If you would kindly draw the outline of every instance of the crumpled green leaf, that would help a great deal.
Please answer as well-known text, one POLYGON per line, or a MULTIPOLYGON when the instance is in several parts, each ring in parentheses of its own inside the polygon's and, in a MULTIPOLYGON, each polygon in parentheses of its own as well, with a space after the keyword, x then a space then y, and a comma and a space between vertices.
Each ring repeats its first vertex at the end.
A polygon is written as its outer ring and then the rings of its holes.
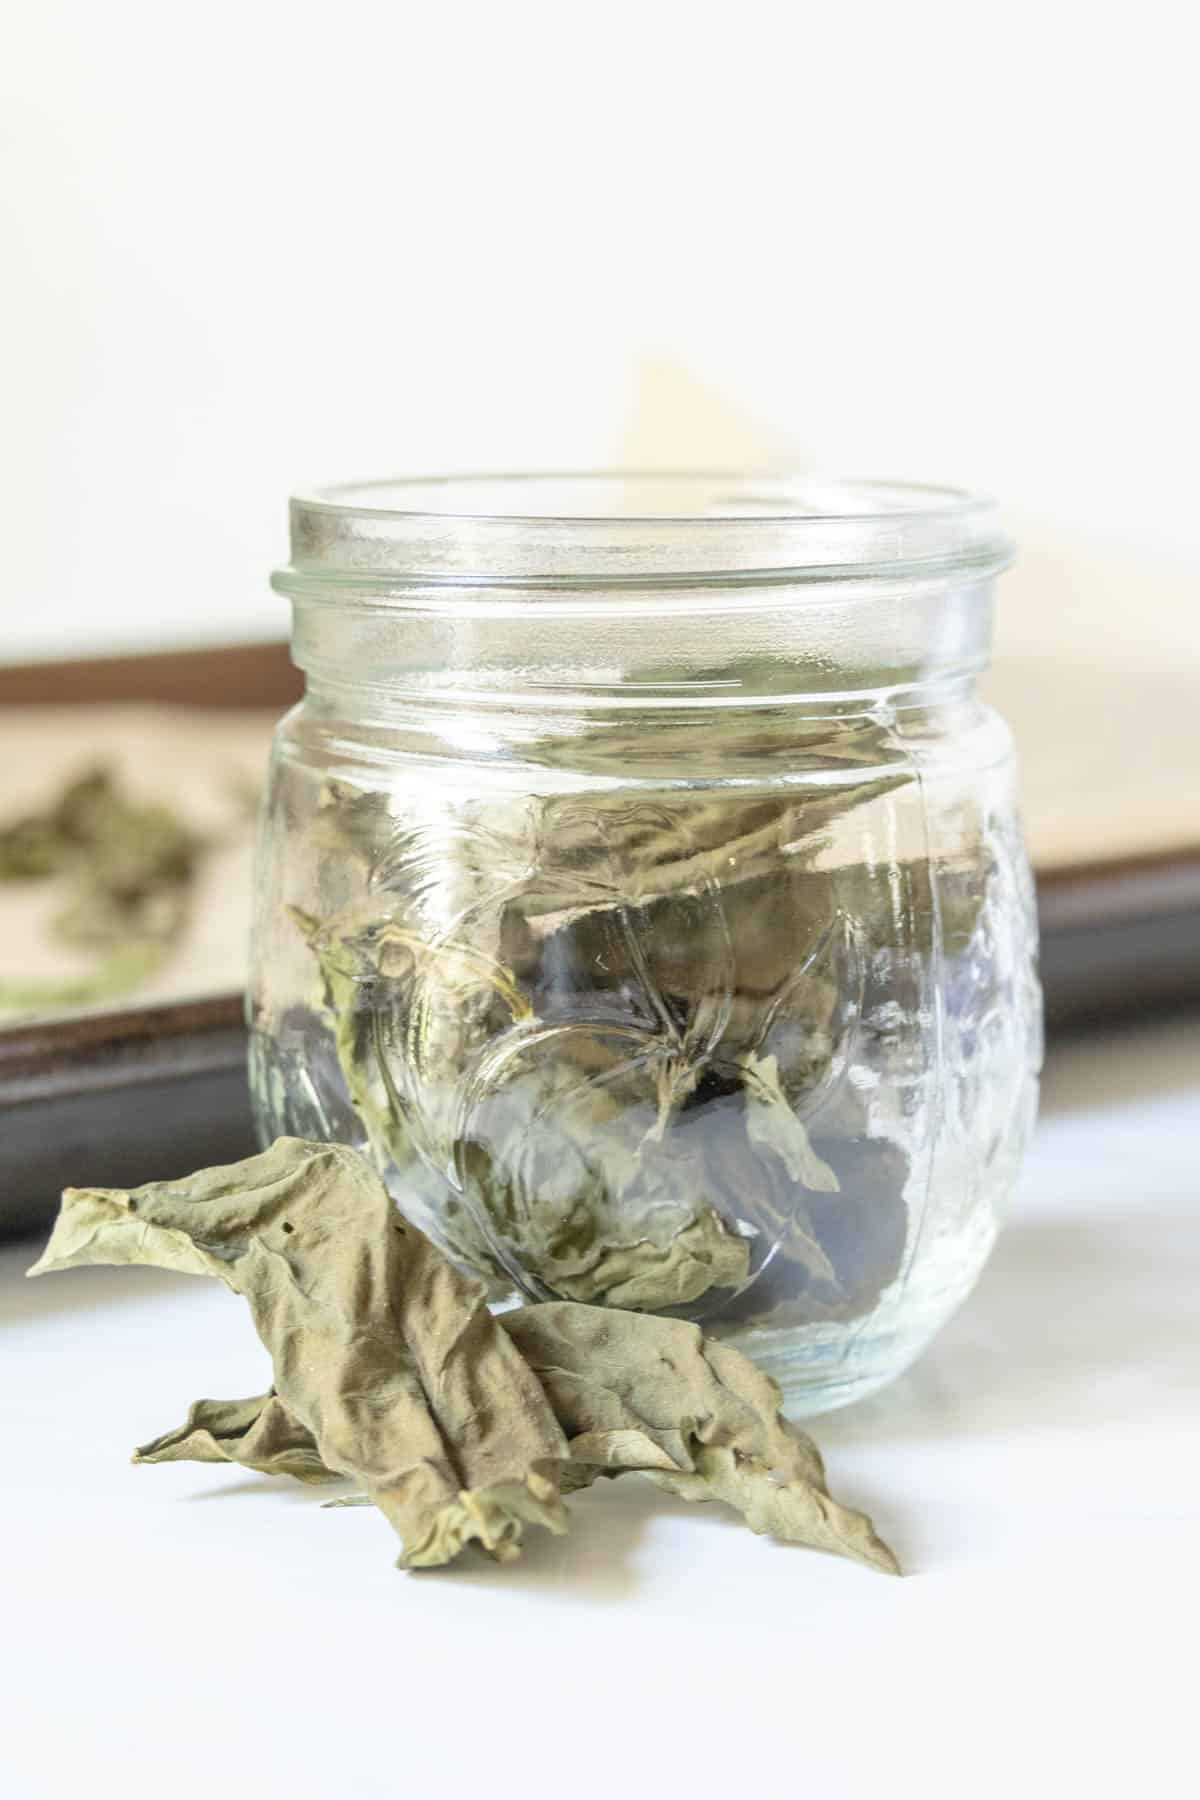
POLYGON ((581 1303, 600 1301, 607 1307, 640 1311, 688 1304, 715 1287, 737 1287, 746 1277, 750 1251, 746 1241, 732 1233, 715 1209, 706 1206, 689 1223, 680 1228, 664 1247, 648 1239, 627 1245, 600 1245, 590 1265, 567 1274, 556 1270, 557 1284, 581 1303))
POLYGON ((31 1275, 94 1263, 146 1264, 214 1276, 248 1300, 259 1336, 273 1358, 275 1392, 295 1421, 309 1431, 322 1465, 357 1480, 395 1528, 403 1544, 402 1567, 446 1563, 472 1539, 501 1561, 515 1555, 526 1523, 561 1532, 567 1523, 555 1475, 566 1445, 536 1378, 488 1313, 481 1285, 462 1275, 398 1214, 381 1182, 363 1159, 347 1149, 282 1138, 259 1156, 171 1183, 153 1183, 136 1190, 67 1190, 50 1242, 31 1275))
POLYGON ((567 1437, 572 1461, 602 1476, 637 1470, 687 1500, 719 1500, 737 1509, 753 1531, 847 1555, 889 1573, 899 1573, 895 1558, 865 1516, 831 1499, 816 1444, 781 1418, 779 1387, 735 1348, 708 1338, 691 1322, 566 1303, 547 1303, 507 1313, 501 1322, 541 1381, 567 1437))
POLYGON ((325 1483, 339 1478, 322 1462, 311 1432, 297 1420, 275 1393, 270 1393, 241 1400, 200 1400, 191 1406, 185 1424, 136 1449, 132 1459, 137 1465, 183 1461, 235 1464, 263 1474, 286 1475, 308 1483, 325 1483))
POLYGON ((596 1111, 585 1116, 594 1133, 585 1137, 580 1117, 556 1114, 554 1128, 542 1155, 534 1156, 535 1131, 518 1118, 509 1141, 520 1145, 521 1155, 509 1157, 503 1141, 488 1148, 476 1141, 460 1147, 459 1160, 467 1193, 486 1222, 488 1240, 528 1293, 637 1310, 652 1310, 691 1303, 712 1289, 736 1289, 746 1280, 750 1248, 707 1199, 700 1185, 705 1170, 692 1171, 682 1156, 669 1157, 654 1142, 640 1148, 634 1139, 623 1144, 615 1133, 630 1122, 618 1120, 607 1134, 596 1111))

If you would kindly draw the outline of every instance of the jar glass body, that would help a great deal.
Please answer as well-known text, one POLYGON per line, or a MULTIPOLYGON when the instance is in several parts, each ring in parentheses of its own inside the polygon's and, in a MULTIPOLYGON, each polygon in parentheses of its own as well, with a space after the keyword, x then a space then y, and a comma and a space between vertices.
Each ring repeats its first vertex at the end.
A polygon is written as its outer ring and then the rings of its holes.
MULTIPOLYGON (((480 518, 448 523, 450 571, 395 569, 396 544, 362 550, 313 543, 307 512, 289 575, 309 693, 279 727, 261 843, 250 1015, 252 1078, 260 1132, 349 1141, 369 1153, 413 1222, 490 1283, 495 1300, 560 1298, 673 1312, 735 1341, 778 1379, 796 1416, 870 1393, 910 1363, 971 1288, 989 1252, 1033 1120, 1040 1041, 1031 886, 1017 825, 1010 738, 972 689, 985 649, 995 546, 941 556, 802 561, 763 570, 753 513, 713 547, 689 548, 687 518, 671 518, 670 555, 716 568, 667 570, 643 542, 618 573, 599 567, 596 545, 568 547, 576 566, 547 575, 536 526, 557 543, 601 521, 504 519, 514 555, 534 563, 500 575, 452 566, 480 518)), ((801 519, 853 518, 849 500, 801 519)))

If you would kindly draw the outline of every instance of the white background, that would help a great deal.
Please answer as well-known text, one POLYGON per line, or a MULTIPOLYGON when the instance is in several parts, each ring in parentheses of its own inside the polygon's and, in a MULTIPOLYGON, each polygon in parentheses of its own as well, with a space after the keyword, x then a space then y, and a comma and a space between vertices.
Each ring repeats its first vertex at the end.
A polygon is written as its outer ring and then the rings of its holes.
POLYGON ((1020 528, 1077 532, 1177 584, 1200 573, 1195 438, 1198 411, 1195 66, 1178 4, 658 5, 257 4, 7 0, 0 41, 0 506, 4 533, 0 661, 119 647, 282 634, 287 622, 264 577, 283 554, 286 493, 307 481, 451 468, 754 461, 791 452, 840 470, 979 483, 1000 495, 1020 528))

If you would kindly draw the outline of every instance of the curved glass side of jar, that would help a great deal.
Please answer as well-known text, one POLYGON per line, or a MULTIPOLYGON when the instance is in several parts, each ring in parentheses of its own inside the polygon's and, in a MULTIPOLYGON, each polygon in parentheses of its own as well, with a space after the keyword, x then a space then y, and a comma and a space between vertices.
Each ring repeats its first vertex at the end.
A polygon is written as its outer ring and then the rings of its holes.
POLYGON ((593 717, 432 704, 364 707, 342 689, 317 689, 278 730, 260 865, 251 1018, 251 1073, 260 1131, 355 1142, 373 1157, 404 1210, 453 1256, 486 1275, 496 1297, 557 1298, 675 1312, 735 1341, 778 1379, 796 1417, 869 1394, 908 1366, 972 1287, 989 1252, 1033 1120, 1040 1041, 1032 890, 1015 816, 1009 734, 961 680, 903 696, 593 717))

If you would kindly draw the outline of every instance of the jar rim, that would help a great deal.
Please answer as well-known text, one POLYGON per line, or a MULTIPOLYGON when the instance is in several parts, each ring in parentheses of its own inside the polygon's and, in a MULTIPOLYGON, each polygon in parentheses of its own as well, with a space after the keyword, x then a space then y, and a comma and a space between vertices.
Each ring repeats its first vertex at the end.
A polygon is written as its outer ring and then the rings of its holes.
POLYGON ((896 481, 850 480, 791 470, 760 471, 601 471, 424 476, 345 483, 298 492, 291 499, 291 563, 274 577, 277 589, 294 594, 337 585, 384 593, 411 588, 658 586, 700 582, 795 581, 969 573, 980 579, 1007 566, 1013 552, 989 497, 957 487, 896 481))

